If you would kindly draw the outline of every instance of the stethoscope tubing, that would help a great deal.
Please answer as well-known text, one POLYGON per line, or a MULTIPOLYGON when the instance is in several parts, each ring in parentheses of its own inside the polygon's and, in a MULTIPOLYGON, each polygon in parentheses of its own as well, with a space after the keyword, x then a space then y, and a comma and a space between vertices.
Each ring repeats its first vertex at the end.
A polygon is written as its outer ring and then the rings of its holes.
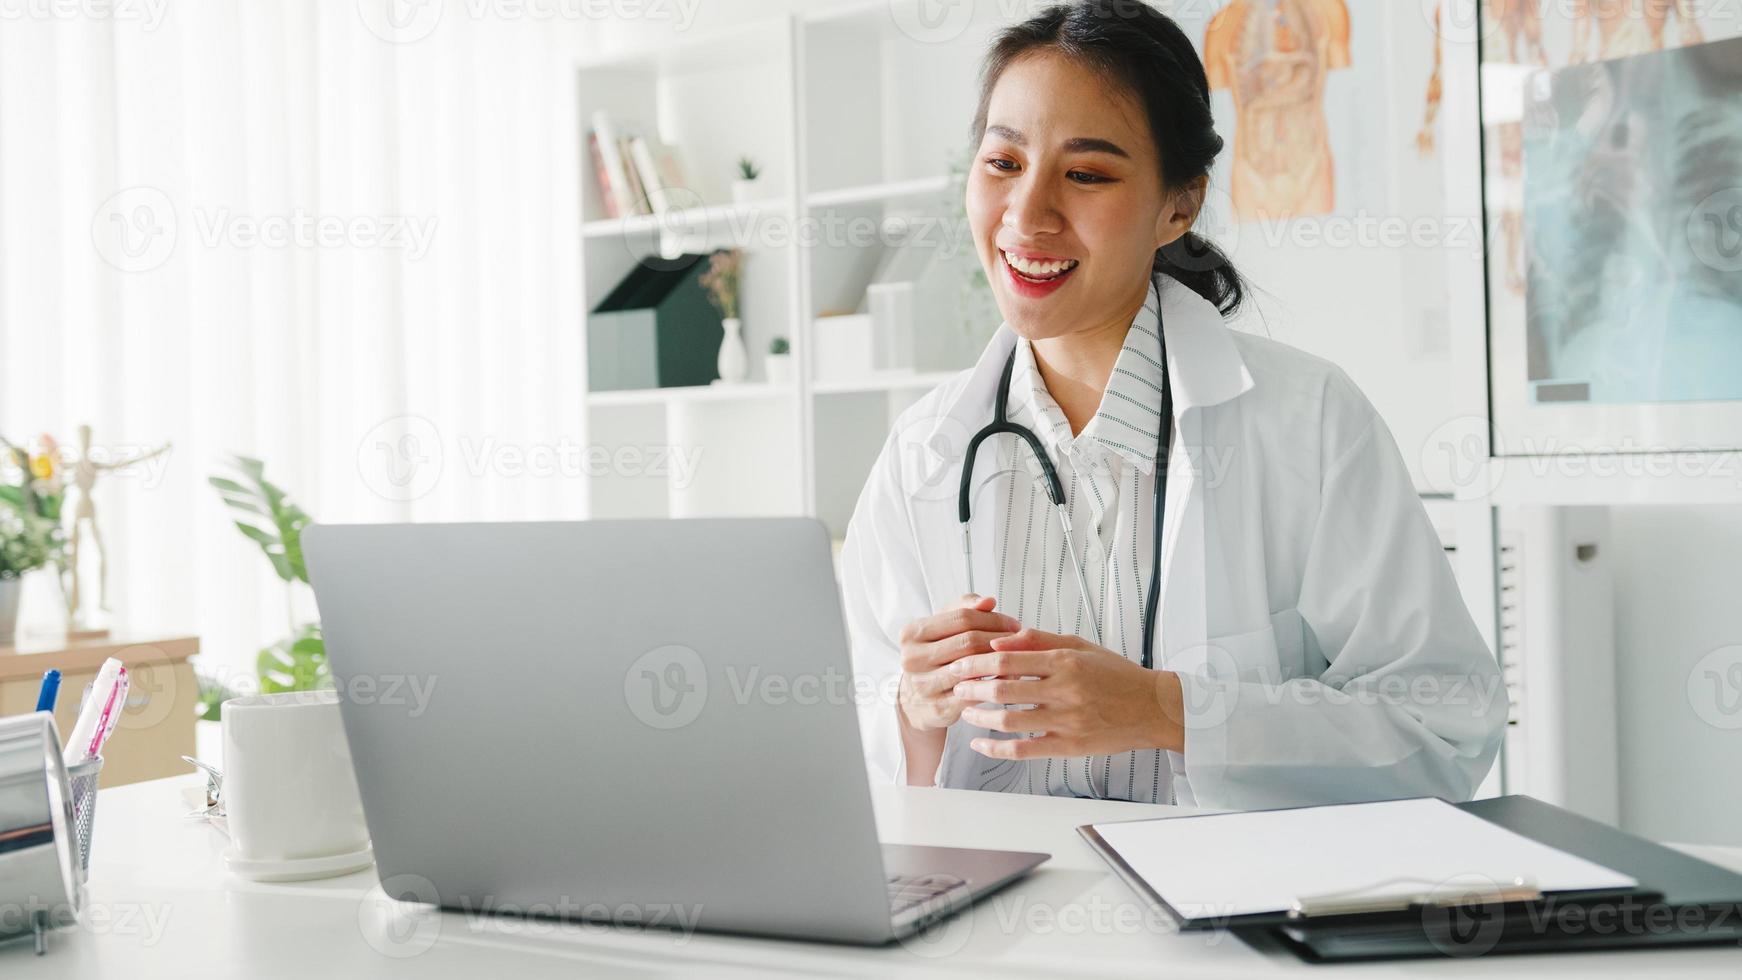
MULTIPOLYGON (((1069 559, 1077 577, 1082 604, 1088 606, 1089 598, 1086 576, 1075 549, 1068 504, 1058 473, 1035 433, 1027 427, 1009 420, 1007 409, 1016 356, 1014 347, 1002 370, 994 408, 994 419, 971 438, 964 453, 958 500, 958 518, 962 532, 962 546, 967 568, 968 592, 975 593, 971 536, 970 531, 973 492, 972 475, 978 450, 985 440, 995 435, 1009 434, 1026 444, 1041 467, 1047 494, 1063 529, 1069 559)), ((1163 540, 1162 526, 1166 510, 1167 476, 1173 414, 1171 381, 1167 367, 1165 332, 1162 328, 1158 283, 1151 281, 1157 292, 1157 332, 1160 337, 1163 381, 1161 411, 1157 436, 1151 576, 1145 603, 1140 664, 1147 669, 1153 667, 1153 645, 1159 602, 1163 540)), ((1096 645, 1105 646, 1101 625, 1091 606, 1089 618, 1094 628, 1096 645)))

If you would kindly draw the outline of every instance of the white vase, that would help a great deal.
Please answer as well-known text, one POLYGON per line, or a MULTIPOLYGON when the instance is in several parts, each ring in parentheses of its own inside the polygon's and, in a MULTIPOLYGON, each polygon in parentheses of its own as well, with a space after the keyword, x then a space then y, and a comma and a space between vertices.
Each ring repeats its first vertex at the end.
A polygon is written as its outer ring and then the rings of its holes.
POLYGON ((757 180, 740 178, 732 180, 731 187, 731 197, 734 205, 742 205, 750 203, 755 200, 760 186, 757 180))
POLYGON ((779 385, 789 384, 792 379, 792 355, 788 354, 764 354, 764 362, 766 379, 770 384, 779 385))
POLYGON ((734 317, 723 318, 722 324, 724 333, 717 357, 716 367, 721 381, 725 383, 735 383, 742 382, 748 374, 748 357, 743 340, 741 319, 734 317))
POLYGON ((16 628, 17 616, 22 588, 22 580, 15 578, 0 579, 0 646, 12 644, 16 628))

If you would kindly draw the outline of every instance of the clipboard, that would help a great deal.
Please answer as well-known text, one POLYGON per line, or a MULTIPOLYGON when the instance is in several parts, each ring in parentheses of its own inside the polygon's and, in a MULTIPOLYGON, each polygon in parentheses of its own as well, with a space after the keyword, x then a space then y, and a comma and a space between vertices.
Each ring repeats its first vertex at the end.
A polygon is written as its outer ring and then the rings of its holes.
POLYGON ((1526 796, 1515 795, 1452 805, 1457 809, 1531 840, 1632 877, 1637 884, 1625 888, 1543 891, 1513 882, 1470 903, 1407 902, 1397 907, 1370 909, 1291 910, 1257 915, 1191 916, 1172 906, 1089 824, 1078 831, 1138 896, 1184 931, 1226 929, 1257 945, 1278 945, 1313 963, 1742 942, 1742 875, 1526 796), (1601 921, 1605 928, 1587 927, 1601 921))

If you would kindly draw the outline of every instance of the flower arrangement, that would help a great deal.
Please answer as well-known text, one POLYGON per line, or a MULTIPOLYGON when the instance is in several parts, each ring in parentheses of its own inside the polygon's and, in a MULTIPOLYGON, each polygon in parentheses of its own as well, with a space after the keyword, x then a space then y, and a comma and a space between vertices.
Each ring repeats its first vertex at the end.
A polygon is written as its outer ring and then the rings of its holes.
POLYGON ((17 481, 0 484, 0 580, 14 580, 33 570, 53 565, 64 575, 65 541, 60 522, 62 504, 65 496, 59 446, 51 436, 45 434, 38 438, 38 451, 32 454, 0 435, 0 446, 6 465, 7 479, 17 481))
POLYGON ((700 276, 700 284, 707 290, 710 300, 724 318, 734 318, 738 316, 741 275, 744 258, 743 252, 738 249, 725 249, 714 252, 710 257, 708 270, 700 276))
POLYGON ((771 339, 769 349, 769 354, 776 356, 786 355, 790 353, 790 345, 788 339, 782 336, 777 336, 771 339))
POLYGON ((746 156, 740 158, 738 162, 739 179, 749 181, 755 181, 760 176, 760 169, 751 158, 746 156))

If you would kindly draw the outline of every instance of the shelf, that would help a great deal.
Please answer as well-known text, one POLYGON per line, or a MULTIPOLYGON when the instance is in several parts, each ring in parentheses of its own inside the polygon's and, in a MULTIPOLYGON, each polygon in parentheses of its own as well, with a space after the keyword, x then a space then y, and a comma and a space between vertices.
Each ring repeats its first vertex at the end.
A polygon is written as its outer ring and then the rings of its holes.
POLYGON ((682 403, 762 399, 789 396, 794 388, 789 384, 771 384, 762 382, 703 385, 616 391, 591 392, 586 395, 588 407, 603 407, 649 405, 666 405, 682 403))
POLYGON ((1480 498, 1496 505, 1589 505, 1742 504, 1742 462, 1734 451, 1716 451, 1577 454, 1499 457, 1486 460, 1481 468, 1471 473, 1457 492, 1458 499, 1480 498))
POLYGON ((819 395, 826 394, 859 393, 921 389, 930 389, 957 376, 959 371, 921 372, 885 372, 858 378, 813 382, 812 392, 819 395))
POLYGON ((684 234, 703 229, 711 230, 716 222, 729 222, 787 213, 785 198, 767 198, 745 203, 686 208, 661 214, 646 214, 588 221, 582 224, 582 238, 594 239, 666 232, 684 234))
POLYGON ((956 179, 951 174, 931 177, 858 186, 828 191, 820 191, 807 195, 805 204, 808 209, 833 206, 898 200, 907 198, 939 195, 950 191, 956 179))
POLYGON ((675 32, 664 36, 652 35, 640 39, 625 49, 611 52, 583 54, 573 60, 574 67, 583 72, 639 72, 669 75, 724 70, 760 65, 786 57, 789 47, 784 18, 755 20, 732 28, 687 35, 675 32))

